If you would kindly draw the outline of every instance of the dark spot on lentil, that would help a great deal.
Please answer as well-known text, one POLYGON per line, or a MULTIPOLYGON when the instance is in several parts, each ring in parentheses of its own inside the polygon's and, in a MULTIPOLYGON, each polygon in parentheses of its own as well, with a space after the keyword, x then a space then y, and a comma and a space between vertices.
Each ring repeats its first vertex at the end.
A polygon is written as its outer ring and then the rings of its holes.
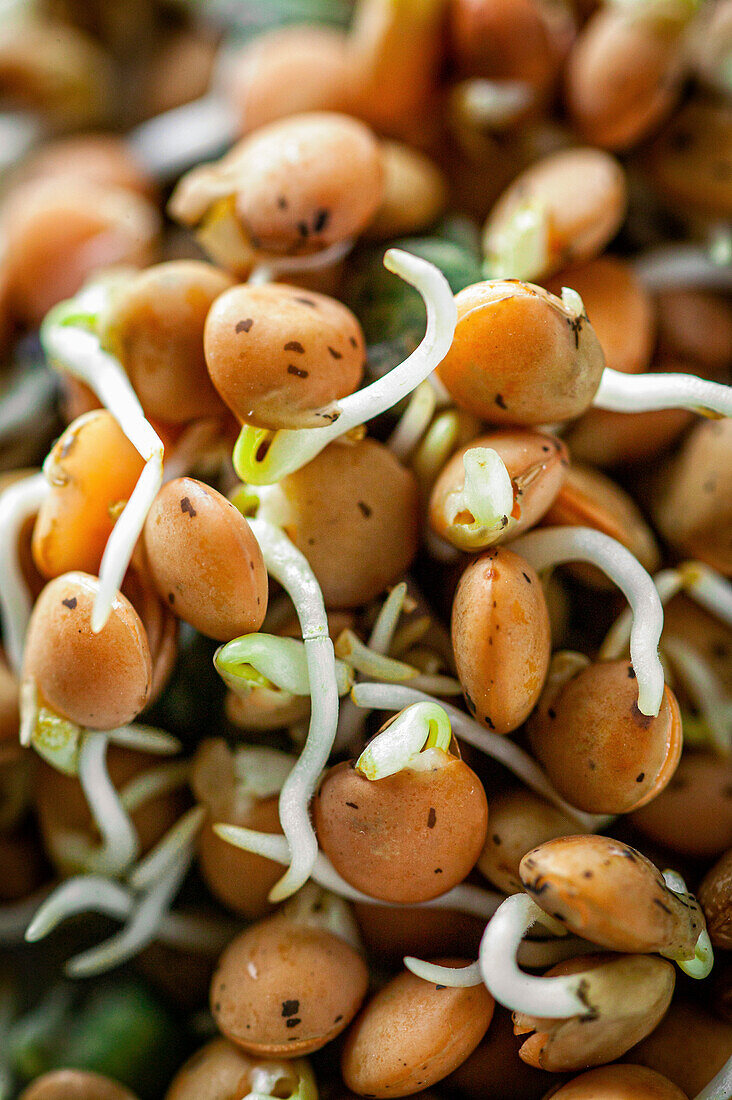
POLYGON ((495 395, 494 401, 496 405, 502 409, 506 410, 507 406, 503 397, 500 393, 495 395))
POLYGON ((530 584, 532 583, 531 579, 526 573, 522 571, 522 574, 527 583, 530 584))
POLYGON ((363 501, 359 500, 357 503, 360 510, 365 518, 369 518, 372 514, 372 508, 368 504, 363 501))
POLYGON ((309 372, 300 368, 299 368, 292 364, 289 364, 287 368, 287 372, 299 378, 308 378, 309 372))
POLYGON ((301 342, 296 340, 292 340, 287 342, 284 346, 284 350, 288 351, 292 351, 296 352, 300 354, 304 354, 305 350, 301 342))
POLYGON ((499 835, 497 834, 493 834, 492 836, 492 840, 495 845, 499 846, 501 843, 501 839, 499 835))
POLYGON ((431 829, 435 826, 436 822, 436 812, 434 808, 430 808, 428 814, 427 827, 431 829))
POLYGON ((248 318, 238 322, 236 325, 235 330, 237 334, 240 334, 241 332, 248 333, 252 327, 253 323, 253 318, 248 318))
POLYGON ((549 718, 553 720, 556 719, 556 712, 553 708, 549 708, 547 713, 548 713, 549 718))
POLYGON ((301 296, 295 296, 295 300, 299 302, 312 308, 317 308, 317 303, 312 299, 307 297, 301 296))
POLYGON ((627 674, 629 679, 636 679, 636 675, 634 670, 632 666, 630 665, 629 664, 627 674))
POLYGON ((77 606, 77 602, 78 602, 76 597, 71 597, 61 600, 62 604, 70 610, 74 610, 77 606))
POLYGON ((197 514, 188 497, 183 497, 180 501, 181 512, 190 516, 190 518, 194 518, 197 514))
POLYGON ((282 1002, 282 1017, 288 1017, 295 1016, 299 1010, 299 1000, 295 999, 289 999, 282 1002))
POLYGON ((330 346, 328 346, 328 351, 333 358, 337 360, 343 359, 342 353, 330 346))
POLYGON ((344 804, 349 807, 355 809, 359 809, 358 804, 348 801, 344 804))
POLYGON ((641 772, 636 778, 636 783, 641 783, 644 781, 645 777, 645 773, 641 772))
POLYGON ((301 1018, 297 1017, 293 1017, 286 1020, 285 1025, 287 1029, 291 1029, 301 1024, 301 1018))
POLYGON ((319 233, 325 229, 330 219, 330 211, 325 208, 320 208, 315 215, 313 223, 313 228, 314 232, 319 233))

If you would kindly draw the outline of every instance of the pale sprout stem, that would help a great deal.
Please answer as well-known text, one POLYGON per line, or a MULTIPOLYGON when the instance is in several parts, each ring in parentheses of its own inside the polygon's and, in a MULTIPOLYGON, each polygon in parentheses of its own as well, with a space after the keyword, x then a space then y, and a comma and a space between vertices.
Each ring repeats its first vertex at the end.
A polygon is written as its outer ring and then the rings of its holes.
POLYGON ((594 529, 568 526, 533 531, 512 542, 512 550, 527 560, 538 572, 571 561, 583 561, 597 566, 622 590, 633 612, 633 623, 630 635, 630 655, 638 686, 638 707, 642 714, 653 716, 659 713, 664 691, 664 673, 658 654, 658 646, 663 627, 663 612, 661 600, 650 576, 633 555, 621 543, 594 529))
POLYGON ((730 1100, 732 1097, 732 1055, 722 1068, 715 1076, 702 1090, 695 1098, 695 1100, 730 1100))
POLYGON ((129 380, 118 360, 102 349, 98 337, 84 329, 54 322, 52 313, 41 329, 42 343, 49 358, 89 386, 115 418, 124 433, 145 461, 145 466, 129 499, 113 529, 103 553, 99 577, 99 588, 92 614, 92 630, 96 633, 102 630, 108 618, 115 595, 120 587, 148 512, 162 484, 164 450, 163 443, 147 420, 129 380))
MULTIPOLYGON (((628 647, 633 623, 633 612, 631 608, 625 608, 612 625, 601 645, 599 653, 600 660, 616 660, 623 657, 628 647)), ((683 575, 678 568, 670 568, 661 571, 652 578, 663 607, 676 595, 684 590, 685 584, 683 575)))
POLYGON ((211 159, 234 143, 239 134, 239 120, 233 108, 217 89, 204 96, 139 124, 127 137, 132 151, 148 173, 157 179, 172 180, 200 161, 211 159))
POLYGON ((37 688, 35 680, 31 677, 25 677, 20 684, 19 700, 20 722, 19 738, 21 746, 26 747, 31 746, 39 712, 37 688))
POLYGON ((448 752, 452 738, 451 726, 445 710, 439 705, 429 702, 420 702, 411 705, 398 714, 388 727, 374 737, 356 761, 355 768, 370 780, 378 780, 397 773, 410 766, 423 749, 438 748, 444 752, 448 752))
MULTIPOLYGON (((358 638, 353 631, 346 629, 338 637, 335 648, 337 656, 358 672, 377 679, 389 682, 423 682, 427 677, 417 668, 404 662, 374 652, 358 638)), ((437 693, 452 694, 461 694, 460 682, 451 677, 430 676, 429 679, 437 693)))
POLYGON ((427 496, 438 474, 456 447, 460 433, 460 425, 459 414, 454 410, 446 410, 434 419, 411 460, 411 465, 420 484, 423 496, 427 496))
POLYGON ((537 1017, 558 1019, 587 1015, 587 1005, 578 994, 586 976, 581 974, 564 977, 537 977, 522 973, 517 964, 517 952, 524 937, 533 924, 544 921, 546 914, 525 894, 515 894, 505 899, 488 924, 480 945, 479 964, 484 983, 498 1002, 514 1011, 537 1017))
POLYGON ((417 702, 436 702, 447 714, 453 730, 456 735, 505 766, 532 790, 546 799, 587 830, 594 831, 604 819, 580 811, 568 804, 552 787, 545 774, 529 754, 509 738, 493 733, 450 704, 436 700, 411 687, 370 683, 356 684, 352 691, 352 697, 356 705, 370 708, 397 711, 417 702))
MULTIPOLYGON (((566 935, 555 939, 545 940, 532 940, 524 939, 519 946, 517 958, 520 965, 530 968, 541 969, 553 966, 559 962, 586 952, 589 944, 578 937, 566 935)), ((483 980, 478 962, 462 968, 447 967, 412 957, 405 957, 403 961, 406 968, 426 981, 445 986, 465 988, 481 984, 483 980)))
POLYGON ((80 750, 78 769, 79 779, 94 822, 102 838, 102 848, 95 849, 82 842, 87 851, 82 855, 84 867, 90 872, 117 877, 136 859, 139 849, 139 841, 135 827, 108 773, 106 759, 109 738, 104 732, 87 733, 80 750))
POLYGON ((283 275, 323 269, 337 264, 349 254, 355 243, 352 238, 329 246, 316 253, 304 256, 278 257, 269 257, 254 268, 247 279, 249 285, 257 286, 262 285, 275 281, 283 275))
POLYGON ((707 724, 711 737, 711 748, 722 756, 729 756, 732 749, 732 701, 726 695, 718 678, 711 668, 687 642, 679 638, 672 637, 663 639, 663 651, 707 724))
POLYGON ((600 384, 592 403, 595 407, 618 412, 633 413, 656 410, 679 408, 692 410, 704 415, 723 417, 732 416, 732 387, 687 374, 676 373, 625 374, 606 367, 603 372, 600 384))
MULTIPOLYGON (((503 900, 503 895, 468 884, 461 884, 434 899, 418 904, 417 908, 451 909, 470 914, 488 920, 503 900)), ((237 847, 285 865, 291 860, 286 838, 278 834, 269 834, 227 824, 215 824, 214 830, 218 836, 237 847)), ((404 908, 400 904, 388 902, 374 898, 356 889, 345 881, 322 852, 318 852, 312 875, 313 880, 321 886, 347 900, 392 908, 404 908)))
POLYGON ((101 944, 72 958, 66 963, 65 971, 69 977, 81 978, 95 975, 120 965, 136 955, 155 939, 158 934, 163 919, 187 872, 193 857, 192 846, 178 853, 177 858, 165 867, 155 883, 134 907, 128 921, 120 932, 101 944))
POLYGON ((679 571, 685 574, 685 589, 699 605, 732 628, 732 582, 705 564, 694 561, 686 563, 679 567, 679 571))
POLYGON ((23 942, 26 930, 35 913, 51 892, 49 887, 46 885, 19 901, 0 906, 0 945, 8 945, 23 942))
POLYGON ((100 875, 86 875, 71 877, 56 888, 43 902, 33 916, 25 932, 26 942, 35 942, 43 938, 69 917, 86 912, 98 912, 122 920, 126 919, 132 907, 132 899, 128 890, 117 882, 100 875))
POLYGON ((338 724, 338 691, 334 649, 328 633, 328 622, 320 587, 307 560, 293 545, 283 531, 263 520, 252 519, 250 526, 261 548, 268 571, 288 591, 297 612, 306 652, 311 700, 311 713, 308 734, 303 750, 283 786, 279 802, 280 822, 291 851, 292 861, 286 873, 269 894, 272 901, 282 901, 302 886, 310 875, 318 854, 317 839, 309 817, 309 803, 320 775, 327 763, 332 750, 338 724))
MULTIPOLYGON (((219 674, 230 689, 240 694, 248 694, 253 685, 250 670, 276 687, 291 694, 305 696, 310 694, 307 657, 304 643, 297 639, 266 634, 260 632, 235 639, 219 648, 213 660, 219 674)), ((353 682, 353 675, 350 667, 343 660, 335 660, 339 696, 349 692, 353 682)))
POLYGON ((244 425, 234 450, 233 461, 237 473, 243 481, 253 485, 272 484, 306 464, 336 438, 354 429, 397 404, 411 393, 427 378, 446 355, 451 345, 457 320, 456 306, 447 280, 434 265, 400 250, 389 249, 384 256, 384 265, 418 290, 424 299, 427 311, 427 327, 422 342, 407 359, 376 381, 340 401, 340 415, 327 426, 293 431, 285 429, 273 432, 244 425), (258 451, 268 444, 263 459, 257 459, 258 451))
POLYGON ((153 886, 165 872, 167 868, 177 860, 181 852, 192 844, 203 825, 206 815, 206 808, 202 806, 195 806, 188 811, 173 825, 159 842, 129 874, 128 881, 134 890, 143 891, 153 886))
MULTIPOLYGON (((688 958, 666 955, 673 959, 682 971, 692 978, 702 980, 708 977, 713 967, 714 959, 713 946, 705 925, 699 935, 695 948, 694 957, 688 958)), ((667 887, 683 899, 691 898, 684 880, 679 873, 673 870, 664 870, 662 874, 667 887)))
POLYGON ((129 814, 133 813, 146 803, 163 796, 183 786, 188 782, 191 771, 190 762, 184 760, 167 763, 143 772, 128 782, 119 792, 120 801, 129 814))
MULTIPOLYGON (((368 647, 372 652, 383 655, 387 654, 391 648, 397 626, 402 613, 407 596, 408 588, 406 582, 400 582, 391 591, 381 607, 368 640, 368 647)), ((342 701, 340 708, 339 719, 334 749, 352 751, 361 739, 364 725, 369 712, 356 706, 350 697, 342 701)))
POLYGON ((32 608, 32 604, 19 559, 19 544, 21 531, 27 520, 36 515, 51 488, 42 472, 9 485, 0 495, 0 619, 2 625, 4 649, 11 669, 18 675, 22 665, 24 640, 32 608))
POLYGON ((428 982, 453 988, 464 988, 476 986, 482 984, 483 979, 478 962, 462 967, 449 967, 431 963, 408 955, 403 961, 406 968, 418 977, 428 982))
POLYGON ((142 724, 136 723, 131 725, 119 727, 107 731, 110 742, 125 747, 155 755, 173 755, 181 751, 182 745, 178 738, 166 731, 142 724))
POLYGON ((408 404, 397 425, 387 441, 387 446, 400 461, 404 462, 416 448, 427 430, 431 421, 437 405, 437 396, 429 380, 425 380, 413 391, 408 404))
POLYGON ((720 290, 732 289, 732 265, 718 263, 708 251, 696 245, 679 243, 653 249, 639 256, 634 262, 635 273, 648 289, 656 291, 675 287, 684 288, 704 288, 720 290))

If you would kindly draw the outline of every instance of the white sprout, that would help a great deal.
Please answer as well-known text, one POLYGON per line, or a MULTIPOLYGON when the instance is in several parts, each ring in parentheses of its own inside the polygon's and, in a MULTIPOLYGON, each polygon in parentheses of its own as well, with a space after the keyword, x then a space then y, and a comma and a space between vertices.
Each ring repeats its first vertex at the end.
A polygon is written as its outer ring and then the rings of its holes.
POLYGON ((582 812, 569 804, 555 791, 545 774, 533 758, 511 739, 488 730, 457 708, 445 702, 436 700, 411 687, 371 683, 355 684, 351 694, 356 705, 370 708, 398 711, 416 702, 436 702, 447 714, 455 735, 495 759, 508 768, 532 790, 546 799, 586 829, 593 831, 604 818, 582 812))
POLYGON ((136 829, 107 771, 106 758, 109 737, 104 731, 86 734, 81 746, 78 763, 78 776, 94 822, 102 838, 102 846, 95 849, 83 835, 66 835, 59 846, 65 861, 83 867, 86 871, 116 877, 123 873, 138 856, 139 842, 136 829))
POLYGON ((632 413, 656 410, 680 408, 723 417, 732 416, 732 387, 684 373, 650 373, 629 375, 606 367, 603 372, 599 387, 593 399, 593 406, 617 412, 632 413))
POLYGON ((341 400, 336 418, 325 427, 273 431, 244 425, 234 449, 233 459, 236 472, 243 481, 253 485, 272 484, 305 465, 324 449, 330 442, 396 405, 428 377, 445 356, 451 345, 457 320, 457 308, 449 285, 443 274, 432 264, 401 250, 389 249, 384 255, 384 265, 418 290, 424 299, 427 312, 427 327, 422 342, 410 356, 381 378, 341 400))
POLYGON ((190 847, 203 825, 206 815, 206 808, 202 806, 194 806, 180 817, 153 849, 140 862, 129 875, 128 880, 133 889, 143 891, 153 886, 167 868, 177 860, 181 852, 190 847))
MULTIPOLYGON (((588 947, 587 942, 575 936, 565 935, 557 938, 546 940, 532 940, 524 939, 519 946, 517 957, 519 964, 526 967, 539 969, 554 966, 559 962, 585 952, 588 947)), ((429 982, 446 986, 464 988, 479 985, 483 981, 479 962, 460 968, 444 966, 409 956, 403 959, 405 967, 417 976, 429 982)))
POLYGON ((706 723, 710 734, 711 748, 721 755, 728 756, 732 749, 732 701, 725 692, 722 684, 709 665, 701 658, 692 645, 680 638, 662 638, 663 652, 684 685, 706 723))
POLYGON ((714 290, 732 289, 732 265, 716 262, 714 254, 698 245, 678 243, 659 247, 642 254, 634 260, 634 271, 648 289, 655 291, 677 287, 684 288, 706 288, 714 290))
POLYGON ((38 890, 16 902, 0 905, 0 944, 19 943, 23 941, 27 927, 36 912, 49 895, 51 891, 48 885, 45 885, 38 890))
MULTIPOLYGON (((700 980, 707 978, 713 968, 714 958, 712 943, 705 925, 698 937, 693 957, 689 958, 672 955, 660 952, 669 958, 673 959, 682 971, 692 978, 700 980)), ((687 899, 691 897, 682 876, 678 872, 671 870, 666 870, 662 872, 667 888, 688 903, 687 899)))
POLYGON ((589 1010, 587 1001, 583 999, 588 977, 587 973, 556 977, 537 977, 522 973, 517 964, 517 953, 523 938, 534 923, 544 923, 550 919, 527 894, 520 893, 508 897, 500 906, 488 924, 481 941, 479 957, 479 967, 485 985, 499 1003, 514 1011, 541 1018, 559 1019, 587 1015, 589 1010))
POLYGON ((139 774, 129 781, 119 792, 120 801, 129 814, 133 813, 145 803, 163 796, 185 785, 189 780, 191 769, 190 761, 183 760, 169 762, 147 770, 139 774))
POLYGON ((249 1081, 253 1089, 242 1100, 273 1100, 278 1097, 285 1097, 289 1100, 318 1100, 318 1091, 314 1075, 306 1060, 300 1059, 293 1061, 283 1062, 265 1061, 259 1062, 252 1068, 249 1081))
POLYGON ((530 563, 538 572, 571 561, 582 561, 596 565, 622 590, 633 611, 633 623, 630 635, 630 655, 638 686, 638 708, 644 715, 655 716, 659 713, 664 691, 664 673, 658 654, 658 647, 663 627, 663 611, 660 598, 650 576, 633 555, 618 541, 591 528, 567 527, 537 529, 514 541, 511 548, 530 563))
MULTIPOLYGON (((368 640, 368 648, 374 653, 384 655, 390 650, 396 629, 403 610, 408 591, 406 582, 400 582, 391 591, 380 609, 368 640)), ((359 742, 367 716, 367 712, 355 704, 350 697, 341 704, 337 733, 334 745, 335 750, 350 750, 359 742)))
POLYGON ((437 395, 429 380, 424 380, 413 392, 406 408, 387 442, 387 446, 400 461, 405 461, 416 448, 429 426, 437 405, 437 395))
POLYGON ((158 179, 172 180, 197 162, 210 159, 234 143, 239 133, 239 120, 233 108, 216 88, 215 89, 207 95, 165 112, 138 125, 127 137, 133 153, 149 174, 158 179))
POLYGON ((411 705, 398 714, 392 722, 372 739, 356 761, 355 768, 370 780, 378 780, 395 774, 407 768, 418 766, 421 751, 435 748, 448 752, 452 738, 451 726, 445 710, 439 705, 429 702, 420 702, 411 705))
POLYGON ((111 743, 138 751, 158 755, 173 755, 181 751, 182 747, 180 740, 171 733, 145 724, 137 723, 105 731, 111 743))
POLYGON ((354 246, 353 239, 347 239, 333 244, 315 253, 302 256, 269 257, 256 266, 252 271, 247 281, 250 285, 257 286, 275 281, 283 275, 292 274, 326 268, 339 262, 347 256, 354 246))
POLYGON ((683 573, 685 581, 684 586, 686 592, 693 597, 695 601, 717 618, 732 628, 732 584, 728 579, 703 563, 694 561, 682 564, 678 569, 683 573))
POLYGON ((131 894, 124 886, 108 878, 98 875, 83 875, 67 879, 43 901, 34 914, 25 931, 26 942, 36 942, 48 935, 63 921, 75 915, 90 911, 102 913, 118 919, 126 919, 131 911, 133 903, 131 894))
POLYGON ((370 647, 364 644, 352 630, 346 629, 340 633, 335 645, 335 653, 358 673, 388 682, 408 682, 413 686, 422 690, 441 695, 460 695, 462 690, 459 681, 452 677, 422 673, 417 667, 373 651, 370 647))
POLYGON ((252 519, 250 526, 261 549, 267 569, 289 594, 297 612, 306 653, 311 700, 310 726, 304 748, 283 786, 279 802, 280 822, 291 851, 292 861, 287 871, 270 893, 270 901, 281 901, 297 890, 310 876, 318 851, 317 839, 310 820, 308 806, 318 779, 330 756, 336 734, 338 718, 338 688, 333 645, 328 633, 328 623, 321 589, 306 558, 293 545, 283 531, 264 520, 252 519))
POLYGON ((155 882, 135 905, 123 929, 106 941, 72 958, 66 963, 65 970, 69 977, 83 978, 95 975, 120 965, 135 956, 158 936, 160 925, 188 870, 193 856, 193 851, 190 845, 181 851, 161 872, 155 882))
POLYGON ((732 1055, 720 1070, 710 1082, 696 1095, 695 1100, 730 1100, 732 1097, 732 1055))
MULTIPOLYGON (((147 420, 127 375, 117 359, 102 349, 99 338, 90 331, 59 320, 63 313, 56 306, 41 325, 41 340, 50 361, 59 363, 64 369, 87 384, 115 418, 124 433, 145 461, 145 466, 129 499, 114 527, 105 548, 100 567, 99 587, 92 615, 92 629, 96 634, 103 629, 109 615, 114 597, 120 587, 148 512, 162 484, 164 447, 158 435, 147 420)), ((69 303, 62 303, 62 309, 69 310, 69 303)))
POLYGON ((439 472, 455 449, 460 436, 460 415, 456 410, 451 409, 443 412, 434 419, 414 455, 411 464, 425 496, 434 482, 439 472))
MULTIPOLYGON (((262 676, 272 686, 293 695, 308 696, 310 692, 307 657, 304 643, 298 639, 261 633, 240 636, 220 647, 215 655, 214 662, 217 670, 227 686, 237 694, 247 694, 253 685, 261 684, 262 676)), ((335 663, 339 696, 348 694, 353 682, 353 675, 350 666, 338 658, 335 663)))
POLYGON ((476 549, 491 545, 511 526, 516 524, 511 515, 514 507, 514 489, 509 473, 500 455, 493 448, 471 447, 463 455, 464 485, 448 494, 445 501, 445 510, 448 527, 446 538, 460 549, 476 549))
POLYGON ((11 669, 18 675, 22 665, 24 640, 32 608, 32 604, 19 559, 19 537, 25 522, 36 514, 50 490, 50 486, 41 472, 11 484, 0 495, 0 612, 5 650, 11 669))
MULTIPOLYGON (((469 884, 462 883, 436 898, 417 904, 415 908, 434 908, 455 910, 488 920, 500 904, 504 895, 469 884)), ((265 833, 227 824, 216 824, 213 829, 217 835, 235 846, 284 865, 290 862, 289 846, 283 835, 265 833)), ((381 900, 364 893, 347 883, 322 852, 318 852, 312 872, 312 880, 346 900, 391 908, 403 908, 400 904, 381 900)))

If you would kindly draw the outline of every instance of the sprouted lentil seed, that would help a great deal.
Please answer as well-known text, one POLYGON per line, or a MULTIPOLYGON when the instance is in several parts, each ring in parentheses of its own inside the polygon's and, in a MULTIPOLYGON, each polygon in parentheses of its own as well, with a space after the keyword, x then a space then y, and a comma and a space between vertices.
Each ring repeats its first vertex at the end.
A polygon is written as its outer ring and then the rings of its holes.
POLYGON ((351 1100, 357 1096, 537 1100, 732 1100, 728 953, 732 945, 732 458, 729 0, 210 0, 206 5, 133 0, 5 0, 0 28, 0 1100, 351 1100))

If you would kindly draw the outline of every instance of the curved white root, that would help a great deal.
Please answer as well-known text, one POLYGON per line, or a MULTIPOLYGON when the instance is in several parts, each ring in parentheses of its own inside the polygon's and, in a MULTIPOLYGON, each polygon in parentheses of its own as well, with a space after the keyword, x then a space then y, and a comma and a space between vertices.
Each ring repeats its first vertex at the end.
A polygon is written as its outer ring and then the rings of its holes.
POLYGON ((38 908, 25 931, 26 942, 35 942, 45 937, 61 923, 72 916, 87 912, 97 912, 122 920, 126 919, 133 905, 132 895, 124 886, 103 876, 85 875, 68 879, 57 887, 38 908))
POLYGON ((178 859, 181 852, 191 846, 196 836, 202 827, 206 816, 206 808, 202 806, 194 806, 179 818, 158 843, 131 872, 128 880, 133 889, 140 891, 150 888, 162 876, 166 868, 178 859))
POLYGON ((722 1068, 715 1076, 702 1090, 695 1098, 695 1100, 729 1100, 732 1096, 732 1055, 722 1068))
POLYGON ((279 800, 280 821, 293 858, 286 873, 270 892, 270 901, 281 901, 296 891, 310 876, 318 854, 317 839, 310 820, 308 807, 319 776, 328 761, 336 735, 338 716, 338 689, 333 645, 328 634, 328 624, 321 590, 308 562, 280 529, 263 520, 254 519, 249 523, 262 551, 267 569, 289 594, 297 612, 306 652, 311 700, 311 714, 307 740, 297 762, 284 783, 279 800))
POLYGON ((618 412, 633 413, 656 410, 679 408, 688 409, 706 415, 725 417, 732 416, 732 387, 687 374, 674 373, 625 374, 606 367, 603 372, 600 384, 592 403, 595 407, 618 412))
POLYGON ((253 269, 247 281, 251 285, 257 286, 275 281, 283 275, 322 269, 336 264, 346 257, 352 249, 355 243, 353 239, 348 239, 329 246, 316 253, 302 256, 280 257, 273 256, 263 261, 253 269))
POLYGON ((531 756, 510 739, 487 730, 463 712, 441 700, 436 700, 411 687, 371 683, 355 684, 351 694, 356 705, 373 709, 400 710, 414 703, 427 701, 439 704, 447 714, 455 734, 476 748, 500 762, 510 770, 532 790, 549 801, 586 830, 594 831, 604 819, 578 810, 566 802, 554 789, 544 773, 531 756))
POLYGON ((74 957, 66 963, 65 971, 68 976, 79 978, 93 976, 120 965, 136 955, 157 937, 164 916, 179 888, 189 868, 193 855, 192 847, 181 851, 176 859, 170 862, 161 873, 155 883, 134 907, 124 928, 105 942, 74 957))
POLYGON ((32 603, 20 563, 19 554, 19 536, 25 522, 35 514, 51 489, 42 472, 12 484, 0 494, 0 620, 2 624, 4 646, 10 667, 16 674, 20 673, 23 657, 24 640, 32 608, 32 603))
MULTIPOLYGON (((539 969, 550 967, 565 959, 584 953, 588 950, 588 942, 574 936, 565 936, 547 940, 522 940, 517 955, 519 964, 526 967, 539 969)), ((466 967, 457 968, 443 966, 412 957, 405 957, 403 961, 406 968, 416 975, 427 981, 451 987, 459 987, 463 988, 481 984, 483 980, 478 961, 466 967)))
POLYGON ((702 607, 732 628, 732 583, 726 578, 710 567, 700 562, 693 561, 684 563, 678 568, 684 577, 684 589, 702 607))
POLYGON ((118 360, 102 349, 98 337, 85 329, 56 321, 52 312, 43 324, 41 330, 42 343, 49 358, 89 386, 118 422, 121 429, 146 462, 136 486, 114 527, 105 548, 100 568, 99 587, 92 615, 92 629, 96 634, 105 626, 113 600, 120 587, 148 512, 162 484, 164 450, 163 443, 147 420, 126 374, 118 360))
POLYGON ((115 728, 107 732, 110 742, 115 744, 142 752, 158 755, 174 755, 182 750, 182 744, 178 738, 166 731, 140 723, 135 723, 130 725, 115 728))
POLYGON ((437 405, 437 395, 429 380, 424 380, 413 392, 406 408, 387 442, 389 448, 400 461, 404 462, 416 448, 430 424, 437 405))
POLYGON ((239 120, 233 108, 217 89, 204 96, 139 124, 127 137, 133 152, 149 174, 157 179, 171 180, 201 161, 211 159, 234 143, 239 133, 239 120))
POLYGON ((418 702, 411 705, 398 714, 389 726, 372 739, 356 761, 355 768, 369 780, 378 780, 395 774, 410 766, 417 764, 419 755, 423 749, 437 748, 447 753, 452 739, 452 731, 447 714, 441 706, 430 702, 418 702))
POLYGON ((43 887, 17 902, 6 903, 0 906, 0 945, 22 943, 28 926, 36 912, 49 895, 52 888, 45 884, 43 887))
MULTIPOLYGON (((461 884, 434 899, 418 904, 418 908, 450 909, 470 914, 488 920, 503 900, 503 895, 468 884, 461 884)), ((269 834, 225 824, 215 824, 214 830, 218 836, 239 848, 265 857, 281 864, 289 864, 290 856, 286 838, 278 834, 269 834)), ((393 903, 374 898, 353 887, 345 881, 322 852, 318 853, 312 872, 312 879, 325 888, 349 901, 394 908, 404 908, 398 903, 393 903)))
POLYGON ((352 630, 346 629, 341 632, 335 644, 335 653, 354 670, 359 673, 382 681, 402 683, 407 681, 414 686, 441 695, 459 695, 463 691, 459 682, 453 677, 424 674, 417 667, 373 651, 368 645, 364 644, 352 630))
MULTIPOLYGON (((403 610, 408 590, 406 582, 400 582, 391 591, 381 607, 368 640, 368 648, 374 653, 385 655, 390 650, 396 629, 403 610)), ((360 742, 368 712, 357 706, 350 697, 343 701, 340 707, 339 721, 334 746, 335 750, 353 751, 360 742)))
POLYGON ((256 485, 273 484, 310 461, 335 439, 391 408, 415 390, 432 372, 445 356, 451 345, 457 319, 456 305, 447 280, 433 264, 400 250, 389 249, 384 256, 384 265, 416 288, 424 299, 427 311, 427 327, 422 342, 409 357, 378 380, 341 400, 338 417, 325 427, 273 431, 244 426, 234 449, 233 460, 237 475, 245 482, 256 485))
POLYGON ((90 872, 115 877, 123 873, 137 857, 139 850, 139 841, 135 827, 107 771, 106 760, 108 737, 104 732, 88 733, 82 743, 79 756, 78 776, 94 822, 102 838, 102 847, 93 849, 83 836, 68 835, 62 840, 65 857, 90 872))
POLYGON ((524 937, 531 926, 546 919, 546 914, 525 894, 515 894, 505 899, 488 924, 480 944, 479 965, 484 983, 499 1003, 515 1011, 542 1018, 566 1018, 586 1015, 589 1008, 579 994, 586 976, 582 974, 549 978, 532 976, 522 972, 517 965, 517 952, 524 937))
POLYGON ((142 772, 129 781, 119 792, 120 801, 128 813, 133 813, 144 804, 167 794, 183 786, 188 782, 191 772, 191 764, 189 760, 180 760, 166 763, 142 772))
POLYGON ((552 566, 572 561, 583 561, 596 565, 624 592, 633 612, 633 623, 630 635, 630 655, 638 686, 638 707, 642 714, 653 716, 659 713, 664 691, 664 673, 658 654, 658 647, 663 627, 663 612, 661 600, 650 576, 633 555, 619 542, 604 534, 590 528, 568 527, 537 529, 511 543, 513 551, 526 559, 539 573, 552 566))
POLYGON ((708 252, 697 245, 680 243, 653 249, 637 257, 634 262, 635 273, 650 290, 662 290, 676 287, 687 288, 732 289, 732 266, 716 262, 708 252))
POLYGON ((403 960, 406 969, 427 982, 451 988, 465 988, 480 985, 483 980, 478 962, 461 967, 448 967, 422 960, 415 957, 407 956, 403 960))

